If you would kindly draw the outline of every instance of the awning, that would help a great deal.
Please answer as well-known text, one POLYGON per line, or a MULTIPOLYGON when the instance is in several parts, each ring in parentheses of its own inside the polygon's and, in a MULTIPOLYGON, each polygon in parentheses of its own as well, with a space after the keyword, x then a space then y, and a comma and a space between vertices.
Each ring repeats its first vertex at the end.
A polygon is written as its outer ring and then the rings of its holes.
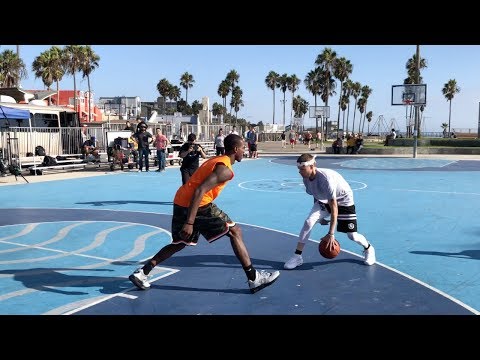
MULTIPOLYGON (((82 111, 82 114, 86 115, 88 118, 88 111, 82 111)), ((95 117, 98 115, 96 114, 92 111, 91 114, 91 115, 95 117)))
POLYGON ((15 99, 17 103, 21 101, 28 101, 34 98, 34 94, 16 87, 12 87, 8 88, 0 88, 0 95, 3 95, 10 96, 15 99))

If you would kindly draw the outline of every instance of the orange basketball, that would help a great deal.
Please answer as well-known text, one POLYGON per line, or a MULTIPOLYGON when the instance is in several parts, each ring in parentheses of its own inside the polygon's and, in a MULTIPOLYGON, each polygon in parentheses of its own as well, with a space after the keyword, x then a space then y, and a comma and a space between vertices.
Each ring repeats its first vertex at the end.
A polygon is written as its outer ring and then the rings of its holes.
POLYGON ((340 246, 339 242, 335 239, 334 240, 334 245, 332 250, 331 250, 327 247, 328 241, 326 240, 322 240, 319 244, 319 251, 320 253, 324 258, 331 259, 335 258, 340 252, 340 246))

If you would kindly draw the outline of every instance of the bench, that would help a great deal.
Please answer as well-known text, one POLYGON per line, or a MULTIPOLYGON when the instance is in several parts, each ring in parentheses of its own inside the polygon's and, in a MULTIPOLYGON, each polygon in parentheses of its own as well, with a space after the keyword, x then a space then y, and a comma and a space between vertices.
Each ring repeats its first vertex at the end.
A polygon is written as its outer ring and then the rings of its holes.
POLYGON ((89 163, 81 162, 83 163, 66 164, 62 164, 47 166, 35 166, 29 167, 28 170, 30 171, 30 175, 43 175, 43 172, 47 170, 58 170, 79 169, 85 169, 85 168, 88 164, 89 163))

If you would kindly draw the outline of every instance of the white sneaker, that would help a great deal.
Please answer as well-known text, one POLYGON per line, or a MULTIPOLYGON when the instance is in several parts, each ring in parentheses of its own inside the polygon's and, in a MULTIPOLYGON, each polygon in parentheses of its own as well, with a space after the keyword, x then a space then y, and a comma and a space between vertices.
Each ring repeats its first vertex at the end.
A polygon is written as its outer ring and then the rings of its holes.
POLYGON ((370 244, 369 248, 364 250, 364 258, 365 256, 364 263, 367 265, 373 265, 376 261, 375 251, 374 247, 370 244))
POLYGON ((251 293, 254 293, 270 285, 277 279, 281 272, 277 271, 271 272, 271 273, 264 270, 259 271, 256 271, 256 277, 254 281, 248 280, 248 282, 251 293))
POLYGON ((303 263, 303 257, 300 255, 296 254, 291 258, 284 264, 284 268, 290 270, 302 265, 303 263))
POLYGON ((148 281, 148 276, 144 274, 143 269, 139 268, 134 273, 129 276, 129 279, 134 285, 143 290, 145 290, 149 289, 151 285, 148 281))

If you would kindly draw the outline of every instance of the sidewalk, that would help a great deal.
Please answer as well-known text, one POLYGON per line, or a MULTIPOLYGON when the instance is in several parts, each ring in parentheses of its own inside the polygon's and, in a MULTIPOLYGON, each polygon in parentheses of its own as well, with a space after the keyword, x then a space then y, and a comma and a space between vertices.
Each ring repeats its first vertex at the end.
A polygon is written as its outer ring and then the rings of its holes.
MULTIPOLYGON (((375 154, 361 154, 357 155, 337 154, 339 155, 331 154, 326 154, 325 149, 325 144, 323 150, 320 147, 313 150, 309 149, 305 144, 297 144, 293 150, 288 143, 286 148, 282 148, 281 142, 270 141, 268 142, 259 142, 257 146, 258 148, 259 157, 268 155, 269 156, 299 156, 304 153, 310 153, 318 156, 323 155, 331 157, 336 157, 340 158, 361 156, 362 157, 382 157, 405 158, 413 158, 413 147, 410 153, 406 154, 385 154, 381 155, 375 154)), ((438 154, 417 154, 417 158, 441 159, 462 160, 480 160, 480 155, 438 154)))

